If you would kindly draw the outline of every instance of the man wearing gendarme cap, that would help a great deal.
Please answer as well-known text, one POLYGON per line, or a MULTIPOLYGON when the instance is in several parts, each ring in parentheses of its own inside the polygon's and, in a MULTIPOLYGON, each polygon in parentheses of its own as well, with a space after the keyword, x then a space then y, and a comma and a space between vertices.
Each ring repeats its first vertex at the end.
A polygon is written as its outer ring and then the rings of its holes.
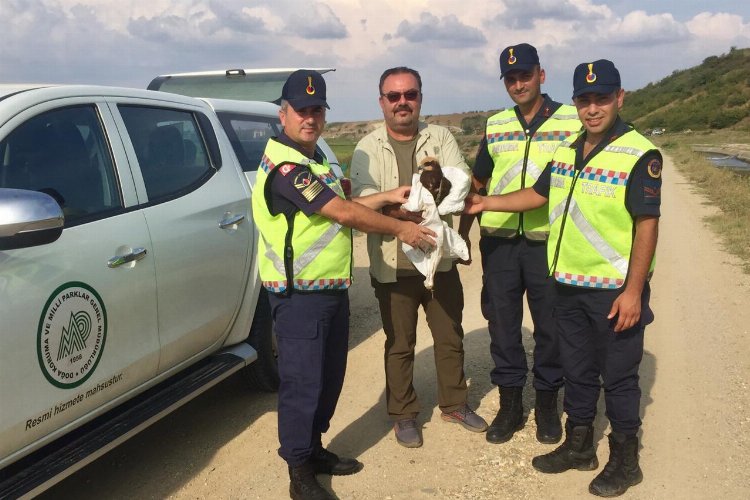
POLYGON ((374 211, 387 204, 407 202, 408 188, 400 188, 349 201, 326 159, 315 147, 322 132, 327 108, 325 81, 317 71, 300 70, 291 74, 283 87, 279 115, 284 130, 279 136, 269 139, 259 169, 252 197, 253 217, 260 233, 257 256, 261 281, 268 295, 277 341, 280 384, 278 402, 279 454, 287 462, 290 476, 290 496, 294 499, 328 499, 335 498, 316 481, 315 474, 346 475, 357 473, 363 466, 356 459, 339 457, 322 446, 322 434, 328 430, 343 383, 348 349, 349 322, 349 304, 347 290, 351 283, 352 257, 351 228, 393 235, 412 246, 426 248, 434 244, 433 232, 414 223, 390 218, 374 211))
POLYGON ((552 452, 532 459, 533 468, 545 473, 559 473, 570 469, 595 470, 598 465, 593 439, 593 428, 600 385, 604 387, 606 408, 611 428, 609 436, 610 458, 603 470, 589 485, 590 493, 601 496, 618 496, 643 479, 638 459, 640 419, 639 414, 640 394, 638 370, 643 353, 644 328, 654 319, 649 304, 650 289, 648 281, 653 271, 660 207, 662 157, 655 146, 617 116, 624 97, 619 72, 611 61, 599 60, 578 65, 574 71, 573 100, 585 130, 561 143, 545 171, 534 186, 506 195, 493 197, 469 196, 466 210, 472 214, 482 210, 519 211, 549 203, 550 235, 547 250, 550 273, 556 280, 555 318, 565 379, 564 409, 567 414, 565 442, 552 452))
MULTIPOLYGON (((524 425, 523 390, 527 380, 528 368, 525 349, 522 342, 523 298, 525 292, 534 325, 533 384, 535 391, 534 416, 537 440, 543 443, 558 443, 562 437, 562 428, 557 409, 558 391, 563 384, 562 369, 552 313, 554 282, 549 276, 546 259, 546 242, 549 231, 546 204, 538 208, 520 213, 486 212, 480 219, 480 248, 484 273, 481 310, 488 322, 491 355, 494 363, 490 376, 492 383, 499 387, 500 409, 487 430, 486 439, 492 443, 505 443, 524 425)), ((561 141, 578 132, 581 126, 574 107, 557 102, 541 91, 546 75, 540 64, 536 48, 526 43, 506 47, 500 55, 501 78, 510 97, 517 105, 491 116, 473 168, 474 190, 494 195, 508 193, 533 185, 544 169, 561 141)), ((467 240, 474 215, 464 215, 458 232, 467 240)))

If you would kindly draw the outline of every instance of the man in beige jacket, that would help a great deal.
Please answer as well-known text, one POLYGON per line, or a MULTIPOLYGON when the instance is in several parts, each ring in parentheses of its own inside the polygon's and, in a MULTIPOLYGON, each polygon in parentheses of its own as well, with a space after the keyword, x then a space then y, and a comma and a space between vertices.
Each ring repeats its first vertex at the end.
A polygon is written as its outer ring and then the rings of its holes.
MULTIPOLYGON (((418 311, 422 305, 433 336, 438 383, 438 400, 443 420, 456 423, 473 432, 485 432, 487 423, 467 405, 467 386, 463 368, 464 360, 462 319, 463 292, 455 261, 447 259, 439 265, 431 292, 424 285, 424 279, 405 255, 396 239, 385 235, 368 234, 371 280, 378 300, 385 334, 385 366, 387 411, 393 420, 397 443, 407 447, 422 446, 422 437, 416 420, 420 407, 413 383, 414 354, 418 311)), ((459 167, 470 172, 454 138, 446 128, 419 122, 422 99, 422 84, 420 74, 411 68, 399 67, 385 70, 379 82, 379 101, 386 123, 358 142, 352 159, 351 176, 354 196, 364 196, 410 184, 419 162, 426 156, 436 157, 441 165, 459 167)), ((421 221, 420 215, 404 211, 398 204, 383 207, 382 213, 401 219, 421 221)))

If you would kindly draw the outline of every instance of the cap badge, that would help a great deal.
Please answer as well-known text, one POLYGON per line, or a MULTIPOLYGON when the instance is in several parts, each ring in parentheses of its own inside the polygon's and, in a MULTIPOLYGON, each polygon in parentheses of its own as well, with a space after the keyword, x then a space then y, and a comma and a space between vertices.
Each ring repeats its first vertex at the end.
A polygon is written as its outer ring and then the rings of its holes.
POLYGON ((314 95, 315 93, 315 89, 312 83, 312 76, 308 76, 308 84, 305 90, 308 95, 314 95))
POLYGON ((517 62, 517 58, 514 56, 513 51, 514 53, 514 48, 510 48, 509 51, 508 64, 514 64, 517 62))
POLYGON ((586 82, 590 84, 595 82, 597 78, 597 76, 593 71, 593 63, 589 63, 588 66, 588 73, 586 76, 586 82))

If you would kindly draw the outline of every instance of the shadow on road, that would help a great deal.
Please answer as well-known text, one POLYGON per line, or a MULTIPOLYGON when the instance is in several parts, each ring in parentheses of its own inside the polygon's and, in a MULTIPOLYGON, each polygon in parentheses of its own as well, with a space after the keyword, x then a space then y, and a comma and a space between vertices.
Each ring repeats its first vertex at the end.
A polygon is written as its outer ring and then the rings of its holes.
MULTIPOLYGON (((262 418, 273 418, 274 435, 256 440, 264 448, 250 450, 251 457, 265 462, 263 472, 286 475, 276 451, 276 395, 249 391, 242 377, 238 373, 211 389, 41 495, 41 499, 73 498, 84 499, 99 499, 103 493, 110 498, 166 498, 199 476, 220 450, 262 418)), ((360 456, 384 439, 394 439, 385 404, 384 377, 381 363, 381 391, 376 403, 336 435, 323 437, 331 439, 329 446, 334 452, 349 456, 360 456)), ((473 330, 465 335, 465 371, 469 386, 469 405, 490 421, 498 407, 495 389, 489 378, 492 362, 489 352, 489 340, 486 327, 473 330), (483 400, 485 407, 478 408, 483 400)), ((431 421, 437 405, 436 378, 432 344, 416 353, 414 382, 423 409, 418 419, 421 424, 431 421)), ((350 351, 376 333, 383 336, 376 302, 372 295, 364 295, 352 308, 350 351)), ((645 415, 652 400, 650 394, 656 372, 656 358, 653 353, 645 352, 640 370, 642 391, 641 414, 645 415)), ((601 446, 607 446, 602 437, 608 425, 602 396, 599 401, 595 438, 601 446)), ((524 391, 524 405, 527 416, 533 406, 534 392, 530 376, 524 391)), ((523 328, 523 339, 529 366, 532 362, 533 340, 530 330, 523 328)), ((366 268, 358 268, 359 280, 357 286, 370 287, 366 268)), ((347 377, 351 377, 355 367, 350 365, 347 377)), ((431 437, 428 431, 424 437, 427 442, 431 437)), ((456 425, 456 432, 466 432, 456 425)), ((562 390, 559 406, 562 410, 562 390)), ((382 349, 375 354, 382 357, 382 349)))
POLYGON ((276 394, 256 392, 249 389, 240 374, 235 374, 77 472, 37 498, 47 500, 66 498, 87 499, 114 498, 165 498, 182 487, 197 475, 223 446, 245 431, 257 420, 267 413, 276 411, 276 394))
MULTIPOLYGON (((382 379, 383 389, 376 403, 362 415, 333 437, 329 445, 332 451, 349 456, 360 456, 383 439, 393 439, 392 423, 388 418, 385 400, 385 380, 383 374, 382 379)), ((469 382, 468 404, 473 408, 478 408, 483 398, 494 389, 489 379, 489 365, 491 361, 489 354, 489 342, 486 329, 479 329, 465 335, 464 341, 465 359, 464 365, 466 378, 469 382)), ((421 411, 417 419, 421 425, 431 420, 434 410, 438 406, 433 346, 431 345, 416 353, 414 365, 414 385, 420 401, 421 411)), ((468 432, 457 426, 455 432, 468 432)), ((428 440, 430 436, 425 434, 424 439, 428 440)))
MULTIPOLYGON (((376 403, 360 417, 331 439, 329 446, 333 451, 349 456, 360 456, 383 439, 395 439, 386 409, 384 388, 376 403)), ((495 393, 496 389, 490 380, 489 374, 493 366, 489 351, 489 340, 487 328, 475 330, 465 336, 464 343, 465 355, 465 375, 470 382, 469 393, 469 405, 485 417, 489 423, 499 405, 495 404, 492 409, 486 408, 478 409, 481 401, 490 393, 495 393)), ((435 371, 432 345, 416 353, 415 360, 414 383, 422 408, 418 421, 421 425, 430 421, 437 405, 436 375, 435 371)), ((643 419, 647 408, 653 401, 650 395, 656 372, 656 357, 646 350, 640 367, 641 405, 641 415, 643 419)), ((609 424, 606 416, 603 389, 598 402, 594 441, 601 443, 609 424)), ((523 398, 524 414, 527 424, 530 411, 534 406, 535 391, 533 387, 533 376, 530 372, 525 386, 523 398)), ((529 367, 533 365, 532 355, 534 343, 531 330, 523 327, 523 341, 529 367)), ((562 414, 564 390, 559 392, 559 410, 562 414)), ((428 440, 430 435, 425 435, 423 439, 428 440)), ((563 413, 562 417, 564 425, 565 417, 563 413)), ((606 438, 602 443, 606 447, 606 438)))

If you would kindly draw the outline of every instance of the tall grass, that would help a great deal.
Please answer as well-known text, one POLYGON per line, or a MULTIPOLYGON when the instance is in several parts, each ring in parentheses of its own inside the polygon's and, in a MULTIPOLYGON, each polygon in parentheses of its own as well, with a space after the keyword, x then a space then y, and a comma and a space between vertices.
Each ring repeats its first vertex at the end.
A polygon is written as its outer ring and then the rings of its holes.
POLYGON ((349 171, 354 150, 356 145, 356 141, 339 138, 333 138, 331 139, 326 139, 327 144, 331 147, 337 158, 340 166, 345 176, 349 177, 349 171))

